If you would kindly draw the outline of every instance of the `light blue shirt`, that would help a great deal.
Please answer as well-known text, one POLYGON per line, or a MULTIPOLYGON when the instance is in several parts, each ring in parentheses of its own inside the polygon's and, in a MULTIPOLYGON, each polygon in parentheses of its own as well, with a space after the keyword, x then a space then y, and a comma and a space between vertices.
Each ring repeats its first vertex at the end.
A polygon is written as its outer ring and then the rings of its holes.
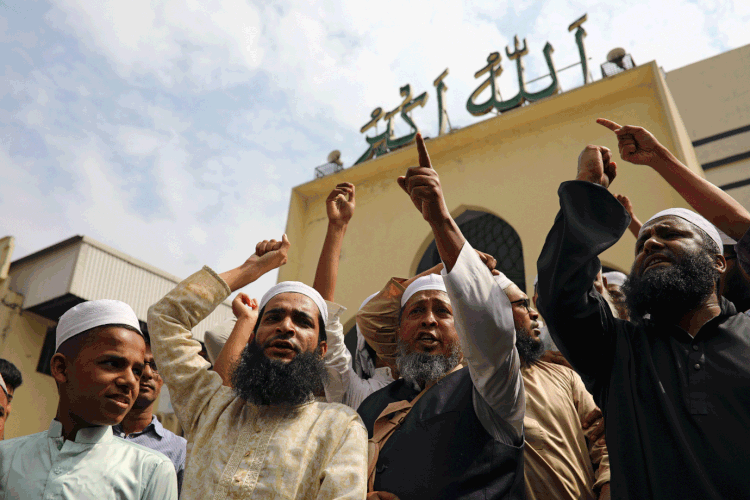
POLYGON ((177 500, 177 483, 173 463, 162 454, 128 441, 114 437, 111 426, 92 427, 79 430, 74 441, 66 440, 62 437, 62 423, 53 419, 48 431, 0 442, 0 499, 48 500, 59 499, 78 500, 82 499, 105 500, 177 500))

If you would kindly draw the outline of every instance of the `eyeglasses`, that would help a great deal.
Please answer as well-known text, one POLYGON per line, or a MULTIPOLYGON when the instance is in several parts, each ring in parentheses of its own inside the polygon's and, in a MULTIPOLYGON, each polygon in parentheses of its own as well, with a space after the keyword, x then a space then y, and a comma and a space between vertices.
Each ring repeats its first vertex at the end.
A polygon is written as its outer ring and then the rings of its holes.
POLYGON ((148 361, 150 362, 145 362, 145 365, 149 367, 152 371, 153 372, 158 374, 158 370, 155 361, 148 361))
POLYGON ((513 305, 515 304, 519 304, 526 309, 527 313, 531 313, 532 308, 531 310, 529 299, 525 298, 526 299, 521 299, 514 301, 509 302, 513 305))

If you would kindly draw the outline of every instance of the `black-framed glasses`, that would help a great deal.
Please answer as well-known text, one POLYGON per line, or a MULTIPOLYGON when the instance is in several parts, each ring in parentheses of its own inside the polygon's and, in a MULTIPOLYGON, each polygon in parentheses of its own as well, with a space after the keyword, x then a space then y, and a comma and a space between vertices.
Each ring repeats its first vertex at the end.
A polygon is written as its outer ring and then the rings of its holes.
POLYGON ((515 304, 519 304, 522 306, 526 309, 527 313, 530 313, 531 311, 530 303, 528 298, 523 298, 525 299, 521 299, 514 301, 509 302, 513 305, 515 304))

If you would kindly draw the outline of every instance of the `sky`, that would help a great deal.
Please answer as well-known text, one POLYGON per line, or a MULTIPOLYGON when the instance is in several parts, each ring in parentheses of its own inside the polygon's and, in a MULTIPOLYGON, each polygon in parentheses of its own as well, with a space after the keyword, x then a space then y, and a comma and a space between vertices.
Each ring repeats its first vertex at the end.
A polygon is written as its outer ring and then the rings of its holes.
MULTIPOLYGON (((374 108, 393 109, 401 102, 399 88, 409 83, 415 96, 427 90, 428 102, 410 115, 426 136, 437 135, 437 98, 432 81, 449 67, 445 105, 452 125, 459 128, 482 120, 467 113, 465 101, 482 80, 473 78, 491 52, 500 51, 504 70, 498 81, 501 95, 512 96, 518 91, 515 65, 504 53, 516 34, 530 50, 524 61, 528 81, 548 73, 541 50, 548 41, 554 46, 553 61, 558 69, 580 61, 570 23, 587 13, 585 44, 595 81, 601 78, 599 67, 613 47, 624 47, 638 65, 655 60, 666 72, 750 43, 750 1, 679 0, 587 2, 563 0, 533 1, 428 0, 362 2, 357 0, 319 2, 223 0, 108 1, 43 0, 0 0, 0 236, 15 236, 14 260, 80 233, 184 279, 205 264, 220 272, 236 267, 252 254, 258 240, 279 238, 285 229, 291 189, 314 178, 314 168, 326 162, 329 151, 340 150, 345 167, 350 167, 367 148, 360 131, 374 108)), ((583 84, 579 66, 559 73, 563 91, 583 84)), ((274 271, 245 289, 257 298, 277 280, 274 271)), ((395 125, 397 136, 410 131, 403 123, 395 125)), ((530 90, 543 88, 550 79, 541 79, 530 90)))

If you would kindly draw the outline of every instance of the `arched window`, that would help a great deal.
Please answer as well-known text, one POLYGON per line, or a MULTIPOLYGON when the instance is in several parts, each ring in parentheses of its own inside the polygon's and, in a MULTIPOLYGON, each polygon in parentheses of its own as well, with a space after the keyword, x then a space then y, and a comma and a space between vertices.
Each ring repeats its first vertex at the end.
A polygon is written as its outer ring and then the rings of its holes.
MULTIPOLYGON (((521 240, 517 232, 508 223, 496 216, 485 212, 468 210, 455 219, 464 236, 473 248, 489 254, 497 259, 497 269, 502 272, 525 292, 525 272, 521 240)), ((418 265, 417 274, 434 266, 441 262, 434 239, 428 247, 418 265)))

